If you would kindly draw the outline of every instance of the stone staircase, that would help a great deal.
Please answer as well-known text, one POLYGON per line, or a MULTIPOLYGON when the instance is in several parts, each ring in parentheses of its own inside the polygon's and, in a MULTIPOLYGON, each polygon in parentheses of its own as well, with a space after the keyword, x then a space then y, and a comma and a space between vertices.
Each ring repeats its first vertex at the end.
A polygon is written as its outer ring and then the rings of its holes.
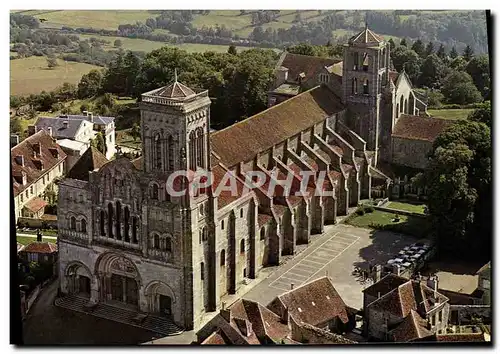
POLYGON ((89 307, 89 299, 73 295, 69 295, 61 298, 57 298, 54 303, 56 306, 71 310, 118 322, 148 330, 152 332, 166 336, 182 334, 183 330, 172 321, 166 318, 149 314, 142 313, 121 307, 117 307, 103 303, 99 303, 89 307))

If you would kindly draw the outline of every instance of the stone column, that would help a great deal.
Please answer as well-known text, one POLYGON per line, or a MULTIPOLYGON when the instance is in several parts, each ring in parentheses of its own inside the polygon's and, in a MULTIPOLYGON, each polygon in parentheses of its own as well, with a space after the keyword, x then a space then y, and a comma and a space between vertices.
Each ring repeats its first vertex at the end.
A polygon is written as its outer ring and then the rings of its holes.
POLYGON ((99 284, 100 280, 98 276, 94 276, 91 278, 90 291, 90 301, 91 303, 95 303, 99 302, 99 284))

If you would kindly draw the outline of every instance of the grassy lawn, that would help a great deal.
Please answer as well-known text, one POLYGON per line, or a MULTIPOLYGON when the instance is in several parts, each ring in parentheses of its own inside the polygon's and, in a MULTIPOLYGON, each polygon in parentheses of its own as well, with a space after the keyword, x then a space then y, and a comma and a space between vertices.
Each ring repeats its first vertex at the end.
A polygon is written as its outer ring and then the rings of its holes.
MULTIPOLYGON (((45 236, 57 236, 57 230, 48 229, 44 229, 43 231, 42 229, 42 234, 45 236)), ((25 230, 18 230, 19 233, 31 234, 36 235, 38 230, 32 229, 24 231, 25 230)))
POLYGON ((240 10, 213 10, 207 15, 196 15, 192 21, 192 25, 196 28, 201 28, 204 26, 211 27, 215 27, 217 24, 220 25, 224 24, 228 29, 235 30, 251 25, 251 14, 240 15, 240 10))
POLYGON ((416 205, 414 204, 398 202, 390 202, 386 205, 388 208, 402 210, 417 213, 424 214, 424 212, 425 204, 416 205))
POLYGON ((442 109, 438 110, 434 109, 430 109, 429 108, 428 113, 432 116, 448 119, 466 119, 468 116, 474 109, 442 109))
MULTIPOLYGON (((216 45, 193 43, 186 43, 178 45, 167 44, 167 43, 142 39, 121 37, 90 35, 79 35, 81 39, 89 39, 93 37, 95 38, 104 40, 110 42, 102 48, 106 50, 116 50, 117 48, 113 47, 113 44, 116 39, 120 39, 122 42, 122 48, 125 50, 149 52, 167 46, 177 47, 190 53, 210 51, 221 52, 227 52, 229 46, 225 45, 216 45)), ((242 47, 236 46, 237 50, 246 50, 252 47, 242 47)))
POLYGON ((116 143, 127 147, 136 148, 141 148, 141 142, 140 138, 134 141, 134 140, 130 134, 130 129, 125 129, 116 132, 116 143))
MULTIPOLYGON (((23 245, 27 245, 31 243, 36 241, 36 237, 31 237, 17 236, 17 242, 21 243, 23 245)), ((55 242, 57 241, 56 239, 46 238, 42 237, 42 241, 45 242, 57 243, 55 242)))
POLYGON ((18 59, 10 61, 10 84, 11 94, 16 95, 27 95, 33 93, 39 93, 43 90, 50 91, 66 82, 77 84, 83 75, 92 70, 100 67, 84 63, 66 62, 62 60, 58 60, 59 66, 52 69, 47 68, 47 61, 45 57, 39 57, 33 56, 33 57, 18 59))
POLYGON ((65 26, 76 28, 80 27, 87 28, 91 28, 111 30, 117 30, 119 25, 124 24, 132 24, 138 21, 145 22, 147 18, 158 16, 145 10, 50 10, 39 10, 25 13, 31 15, 39 19, 42 18, 46 20, 43 27, 53 27, 58 28, 65 26))
POLYGON ((371 213, 366 213, 362 216, 354 214, 351 218, 346 219, 346 223, 356 227, 367 228, 390 231, 410 235, 417 237, 427 237, 431 230, 427 219, 413 216, 399 215, 399 222, 392 222, 396 215, 392 213, 375 210, 371 213))

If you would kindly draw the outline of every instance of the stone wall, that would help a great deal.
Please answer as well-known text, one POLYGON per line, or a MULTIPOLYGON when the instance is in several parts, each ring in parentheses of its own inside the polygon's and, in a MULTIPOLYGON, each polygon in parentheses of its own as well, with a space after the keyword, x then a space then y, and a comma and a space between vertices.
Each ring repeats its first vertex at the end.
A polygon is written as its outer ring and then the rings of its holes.
POLYGON ((399 165, 420 169, 424 169, 427 165, 427 155, 432 149, 432 142, 429 141, 392 137, 392 162, 399 165))

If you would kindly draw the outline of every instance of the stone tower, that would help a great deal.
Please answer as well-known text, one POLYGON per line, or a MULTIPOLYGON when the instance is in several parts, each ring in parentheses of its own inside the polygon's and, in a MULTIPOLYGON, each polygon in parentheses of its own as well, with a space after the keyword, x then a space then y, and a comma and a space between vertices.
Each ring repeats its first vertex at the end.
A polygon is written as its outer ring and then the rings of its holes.
POLYGON ((143 212, 143 222, 149 223, 145 228, 155 224, 158 219, 158 213, 171 213, 171 231, 179 243, 176 248, 180 252, 178 265, 183 268, 183 276, 184 308, 186 309, 185 328, 190 329, 199 322, 203 313, 215 308, 215 298, 212 281, 204 281, 215 277, 210 272, 207 250, 200 240, 213 233, 213 202, 206 193, 184 193, 180 196, 169 194, 167 183, 177 191, 189 189, 187 184, 195 170, 210 170, 209 128, 210 122, 210 100, 206 91, 197 92, 177 81, 177 74, 173 84, 143 94, 140 105, 143 152, 143 170, 150 189, 149 197, 153 200, 153 204, 146 206, 151 210, 143 212), (169 180, 173 173, 183 173, 187 173, 187 177, 180 176, 169 180), (154 200, 162 200, 166 202, 154 204, 154 200))
POLYGON ((388 74, 389 60, 389 47, 385 41, 366 26, 364 30, 352 37, 345 46, 343 64, 343 75, 342 79, 344 102, 348 108, 346 120, 349 127, 362 137, 366 141, 368 150, 374 151, 374 162, 376 163, 380 145, 380 124, 382 92, 388 74))

